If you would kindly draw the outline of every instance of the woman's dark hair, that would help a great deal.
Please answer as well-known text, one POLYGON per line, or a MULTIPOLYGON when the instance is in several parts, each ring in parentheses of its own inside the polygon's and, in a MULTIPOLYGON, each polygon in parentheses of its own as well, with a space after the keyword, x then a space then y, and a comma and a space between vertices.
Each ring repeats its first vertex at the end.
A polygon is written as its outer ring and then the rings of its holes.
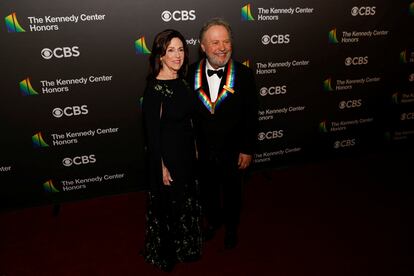
POLYGON ((184 50, 184 59, 183 64, 177 74, 181 77, 185 77, 187 70, 189 61, 188 52, 188 48, 184 36, 179 32, 175 30, 171 29, 167 29, 159 33, 158 33, 154 39, 152 47, 152 51, 149 58, 149 72, 148 79, 152 79, 156 78, 160 71, 162 67, 162 63, 160 59, 162 57, 166 54, 166 51, 173 38, 179 38, 183 44, 184 50))

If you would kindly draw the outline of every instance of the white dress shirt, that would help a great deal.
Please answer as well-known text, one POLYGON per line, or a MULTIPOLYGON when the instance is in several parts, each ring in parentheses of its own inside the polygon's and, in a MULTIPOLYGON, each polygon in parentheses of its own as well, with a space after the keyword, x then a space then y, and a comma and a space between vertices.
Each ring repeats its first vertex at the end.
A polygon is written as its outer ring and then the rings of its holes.
POLYGON ((206 63, 206 71, 205 73, 207 78, 210 94, 210 99, 213 104, 216 100, 219 92, 221 80, 222 79, 218 77, 217 74, 213 74, 212 76, 208 76, 207 71, 207 70, 211 69, 212 70, 223 70, 224 72, 224 66, 217 69, 213 68, 207 60, 206 63))

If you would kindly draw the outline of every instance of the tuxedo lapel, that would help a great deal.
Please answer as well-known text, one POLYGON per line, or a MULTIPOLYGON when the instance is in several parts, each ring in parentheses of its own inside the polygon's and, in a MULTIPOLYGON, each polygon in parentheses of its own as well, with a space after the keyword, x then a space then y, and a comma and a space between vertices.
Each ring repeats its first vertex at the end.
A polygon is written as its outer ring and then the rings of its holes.
POLYGON ((211 102, 211 96, 208 81, 206 73, 206 64, 205 60, 204 60, 202 68, 202 76, 203 80, 202 83, 202 87, 209 99, 211 102))
POLYGON ((231 98, 234 93, 235 68, 235 64, 231 59, 226 65, 225 67, 223 76, 221 80, 217 99, 215 105, 216 103, 215 107, 218 108, 224 102, 231 98))
POLYGON ((218 93, 220 93, 222 89, 226 82, 226 79, 228 68, 227 64, 224 69, 223 77, 221 78, 219 88, 218 93))
POLYGON ((214 114, 215 104, 211 102, 211 100, 209 88, 206 73, 205 74, 206 63, 205 59, 203 59, 198 63, 197 63, 195 72, 194 77, 194 90, 202 104, 206 107, 210 114, 214 114))

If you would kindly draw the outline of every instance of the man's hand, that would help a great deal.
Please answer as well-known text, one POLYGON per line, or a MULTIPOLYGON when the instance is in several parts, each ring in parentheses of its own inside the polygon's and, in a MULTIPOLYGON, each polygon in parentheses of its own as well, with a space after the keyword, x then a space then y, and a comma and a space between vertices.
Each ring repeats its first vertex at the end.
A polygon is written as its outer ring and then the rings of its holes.
POLYGON ((246 169, 250 164, 252 160, 252 155, 250 155, 241 153, 239 154, 238 165, 239 169, 246 169))

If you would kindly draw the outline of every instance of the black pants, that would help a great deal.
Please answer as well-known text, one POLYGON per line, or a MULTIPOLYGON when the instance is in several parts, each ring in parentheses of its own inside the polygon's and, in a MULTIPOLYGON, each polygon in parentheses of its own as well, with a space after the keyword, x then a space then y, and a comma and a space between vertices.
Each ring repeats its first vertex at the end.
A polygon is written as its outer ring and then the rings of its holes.
POLYGON ((200 158, 200 165, 199 169, 200 175, 200 187, 203 211, 208 224, 214 227, 219 227, 223 222, 227 229, 237 229, 240 220, 240 216, 242 189, 241 172, 238 168, 238 153, 211 152, 205 156, 200 158))

